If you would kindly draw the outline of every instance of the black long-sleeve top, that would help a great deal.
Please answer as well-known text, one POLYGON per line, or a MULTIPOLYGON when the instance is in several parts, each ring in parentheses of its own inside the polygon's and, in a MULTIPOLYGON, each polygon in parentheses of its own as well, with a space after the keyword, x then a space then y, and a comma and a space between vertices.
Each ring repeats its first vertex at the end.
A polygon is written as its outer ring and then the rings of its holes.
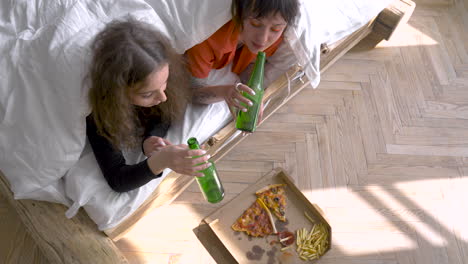
MULTIPOLYGON (((96 158, 97 162, 100 167, 102 172, 110 187, 117 192, 126 192, 140 187, 154 179, 162 176, 162 172, 156 176, 150 169, 146 158, 145 160, 133 165, 127 165, 124 157, 121 151, 113 147, 110 141, 98 134, 96 125, 91 114, 86 119, 86 128, 87 136, 96 158)), ((150 136, 164 137, 166 135, 169 125, 161 122, 159 118, 158 120, 150 120, 146 128, 143 140, 150 136)))

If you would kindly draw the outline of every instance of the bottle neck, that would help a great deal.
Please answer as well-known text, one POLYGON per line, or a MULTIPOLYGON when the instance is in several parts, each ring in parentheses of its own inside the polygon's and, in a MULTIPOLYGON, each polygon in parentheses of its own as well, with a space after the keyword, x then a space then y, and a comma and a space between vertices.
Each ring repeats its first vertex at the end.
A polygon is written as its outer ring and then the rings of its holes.
POLYGON ((250 88, 255 89, 263 90, 264 69, 265 59, 265 53, 263 52, 258 52, 257 56, 252 73, 249 80, 248 85, 250 88))
POLYGON ((187 142, 188 145, 190 149, 200 149, 200 147, 197 139, 192 137, 193 138, 189 138, 187 142))

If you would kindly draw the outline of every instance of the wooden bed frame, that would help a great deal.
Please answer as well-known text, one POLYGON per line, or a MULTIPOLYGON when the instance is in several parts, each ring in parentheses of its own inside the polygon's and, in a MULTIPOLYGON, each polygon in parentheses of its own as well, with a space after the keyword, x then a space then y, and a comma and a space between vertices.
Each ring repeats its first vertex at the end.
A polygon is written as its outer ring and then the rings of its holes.
MULTIPOLYGON (((172 173, 167 176, 149 198, 129 217, 117 227, 100 232, 95 224, 82 208, 73 219, 67 219, 65 215, 66 207, 62 205, 53 203, 29 200, 15 200, 5 177, 0 170, 0 195, 5 196, 9 203, 16 211, 31 236, 51 263, 95 263, 96 259, 100 259, 100 263, 129 263, 113 242, 119 239, 140 219, 151 209, 171 202, 189 186, 194 178, 172 173)), ((406 23, 416 5, 410 0, 396 0, 375 18, 349 36, 331 45, 322 45, 321 50, 322 55, 320 60, 321 74, 325 71, 337 60, 364 38, 371 34, 374 38, 388 40, 399 24, 406 23)), ((265 93, 264 101, 271 100, 264 111, 262 123, 272 115, 279 108, 310 83, 306 76, 294 79, 301 71, 300 66, 294 66, 269 86, 265 93), (289 96, 285 97, 284 92, 289 83, 290 91, 289 96)), ((221 158, 249 135, 237 134, 233 121, 205 142, 209 147, 208 151, 215 162, 221 158)))

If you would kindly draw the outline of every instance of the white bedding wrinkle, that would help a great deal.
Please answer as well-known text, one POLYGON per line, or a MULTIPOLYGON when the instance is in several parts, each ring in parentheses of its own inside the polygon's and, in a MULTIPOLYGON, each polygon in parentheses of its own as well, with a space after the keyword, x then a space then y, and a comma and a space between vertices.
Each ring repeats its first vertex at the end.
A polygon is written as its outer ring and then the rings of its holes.
POLYGON ((162 21, 171 32, 170 38, 173 45, 179 53, 183 53, 190 48, 208 38, 223 25, 228 22, 231 18, 230 8, 231 4, 231 0, 179 0, 175 1, 163 0, 145 0, 157 13, 161 17, 162 21))
MULTIPOLYGON (((114 192, 107 184, 95 160, 93 152, 86 146, 85 117, 90 113, 86 99, 87 88, 83 83, 90 59, 89 45, 96 34, 110 21, 131 16, 136 19, 151 23, 170 39, 174 47, 181 53, 206 39, 230 19, 230 0, 112 0, 10 0, 0 2, 0 98, 0 168, 10 183, 16 199, 34 199, 72 205, 66 215, 71 218, 82 205, 101 230, 114 227, 136 210, 157 187, 163 176, 136 190, 122 194, 114 192)), ((314 87, 318 85, 320 78, 320 43, 331 43, 353 32, 382 10, 391 1, 387 0, 377 0, 319 1, 301 0, 301 14, 297 24, 286 32, 286 40, 275 55, 269 59, 269 65, 266 69, 266 81, 270 82, 292 65, 299 64, 306 66, 306 72, 314 87)), ((208 106, 190 105, 183 122, 174 124, 169 130, 167 138, 176 144, 184 142, 192 135, 203 141, 216 132, 231 119, 230 114, 224 102, 208 106)), ((212 82, 235 82, 237 77, 226 69, 210 73, 212 82)), ((144 158, 140 150, 124 154, 129 162, 136 163, 144 158)), ((171 171, 166 169, 164 176, 171 171)))

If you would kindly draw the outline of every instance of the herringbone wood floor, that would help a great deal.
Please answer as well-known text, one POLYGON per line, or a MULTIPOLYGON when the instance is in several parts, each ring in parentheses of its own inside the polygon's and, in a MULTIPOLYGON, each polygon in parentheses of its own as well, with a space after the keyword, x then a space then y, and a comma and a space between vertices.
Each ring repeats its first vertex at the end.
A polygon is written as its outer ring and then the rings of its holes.
MULTIPOLYGON (((418 5, 410 21, 396 32, 391 41, 381 43, 371 51, 366 48, 371 41, 363 42, 341 59, 324 74, 318 90, 305 89, 261 126, 258 131, 243 142, 217 164, 227 192, 226 202, 273 168, 279 166, 285 168, 308 198, 323 209, 333 229, 333 249, 318 263, 359 264, 468 264, 468 177, 468 1, 437 1, 445 5, 418 5)), ((154 210, 117 244, 132 263, 215 263, 194 235, 193 230, 205 216, 218 207, 207 205, 194 183, 173 204, 154 210)), ((0 199, 1 240, 0 245, 0 257, 10 263, 33 263, 33 257, 40 263, 42 258, 8 206, 0 199)), ((416 3, 430 4, 435 1, 425 0, 416 3)))

